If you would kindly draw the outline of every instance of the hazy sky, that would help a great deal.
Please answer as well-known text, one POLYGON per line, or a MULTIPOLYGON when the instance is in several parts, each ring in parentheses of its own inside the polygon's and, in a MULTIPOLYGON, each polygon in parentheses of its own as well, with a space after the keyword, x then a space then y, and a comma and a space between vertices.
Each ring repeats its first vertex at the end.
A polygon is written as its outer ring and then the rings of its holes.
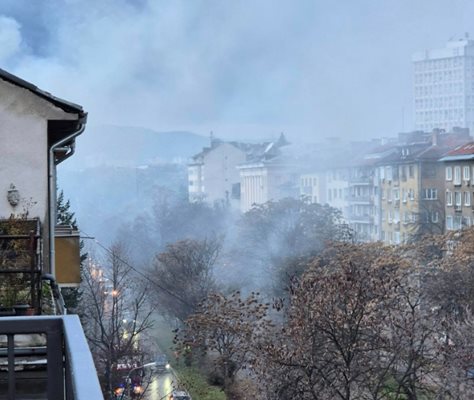
POLYGON ((412 53, 427 48, 443 47, 450 37, 459 38, 469 31, 474 38, 474 0, 468 0, 207 0, 0 0, 0 67, 18 75, 55 95, 83 105, 90 115, 90 122, 149 127, 156 130, 187 129, 207 135, 212 129, 220 137, 265 137, 284 131, 293 140, 332 136, 359 137, 388 136, 402 130, 412 129, 412 53))

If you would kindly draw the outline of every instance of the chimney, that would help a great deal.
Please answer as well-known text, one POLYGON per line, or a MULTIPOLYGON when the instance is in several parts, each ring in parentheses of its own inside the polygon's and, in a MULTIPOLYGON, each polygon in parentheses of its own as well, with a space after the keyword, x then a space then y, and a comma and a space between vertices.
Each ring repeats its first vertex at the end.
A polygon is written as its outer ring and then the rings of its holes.
POLYGON ((432 146, 436 146, 438 145, 439 133, 439 129, 433 129, 432 136, 432 146))

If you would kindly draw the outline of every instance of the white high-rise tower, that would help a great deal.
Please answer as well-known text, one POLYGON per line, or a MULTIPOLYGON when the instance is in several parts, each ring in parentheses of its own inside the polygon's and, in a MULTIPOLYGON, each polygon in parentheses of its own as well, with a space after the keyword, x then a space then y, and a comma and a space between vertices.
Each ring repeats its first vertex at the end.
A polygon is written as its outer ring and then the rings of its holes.
POLYGON ((469 128, 470 132, 474 132, 474 40, 469 40, 467 34, 465 39, 455 40, 450 40, 445 48, 429 50, 415 53, 412 58, 414 66, 414 94, 415 128, 419 130, 430 131, 436 127, 448 131, 455 127, 469 128))

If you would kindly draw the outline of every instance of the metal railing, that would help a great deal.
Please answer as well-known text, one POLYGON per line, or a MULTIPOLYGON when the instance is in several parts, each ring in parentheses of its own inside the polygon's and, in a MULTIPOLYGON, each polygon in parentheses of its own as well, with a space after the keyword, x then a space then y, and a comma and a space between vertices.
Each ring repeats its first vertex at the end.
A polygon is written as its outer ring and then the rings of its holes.
POLYGON ((103 398, 93 360, 82 329, 79 319, 76 315, 66 315, 62 316, 8 317, 0 318, 0 334, 7 337, 7 346, 0 349, 0 364, 7 364, 8 400, 21 399, 21 395, 17 395, 19 375, 28 367, 28 363, 21 364, 25 357, 32 356, 43 360, 46 368, 46 394, 48 399, 87 400, 99 400, 103 398), (19 346, 15 341, 15 336, 42 334, 46 337, 45 346, 37 347, 19 346))
POLYGON ((41 310, 40 298, 41 284, 41 272, 42 274, 40 251, 41 246, 40 225, 39 220, 35 219, 0 219, 0 274, 2 282, 0 290, 0 295, 3 305, 7 305, 11 307, 17 304, 27 305, 33 309, 35 314, 40 314, 41 310))

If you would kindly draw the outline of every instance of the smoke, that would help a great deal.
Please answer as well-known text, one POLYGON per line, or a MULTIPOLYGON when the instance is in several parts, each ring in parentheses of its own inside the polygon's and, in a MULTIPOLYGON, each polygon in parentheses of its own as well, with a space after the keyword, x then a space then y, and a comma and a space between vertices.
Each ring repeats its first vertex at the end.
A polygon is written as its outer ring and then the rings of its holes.
POLYGON ((6 63, 17 54, 20 50, 22 42, 20 30, 20 26, 17 21, 11 18, 0 15, 0 33, 1 31, 0 40, 0 63, 6 63))
POLYGON ((438 0, 373 2, 369 0, 332 2, 259 0, 254 2, 205 0, 47 0, 34 2, 26 0, 3 0, 0 5, 0 62, 2 67, 59 96, 83 105, 90 114, 90 121, 104 124, 140 126, 157 130, 193 130, 206 134, 211 130, 223 137, 263 137, 285 130, 291 140, 316 136, 379 136, 381 132, 395 132, 402 129, 402 118, 406 119, 405 128, 410 130, 411 98, 411 76, 410 55, 417 50, 444 45, 445 40, 454 35, 461 35, 473 26, 468 17, 474 13, 474 3, 467 0, 456 0, 448 3, 438 0))

